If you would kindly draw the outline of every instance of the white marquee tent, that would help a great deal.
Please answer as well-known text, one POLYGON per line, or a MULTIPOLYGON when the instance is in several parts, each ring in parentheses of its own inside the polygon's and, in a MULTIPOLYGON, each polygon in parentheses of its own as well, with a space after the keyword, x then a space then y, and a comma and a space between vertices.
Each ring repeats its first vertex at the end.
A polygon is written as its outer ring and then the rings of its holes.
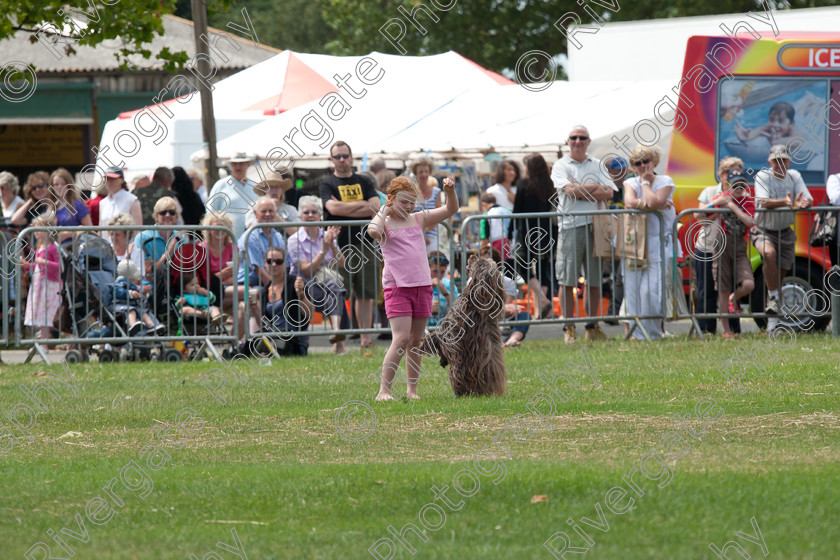
MULTIPOLYGON (((444 83, 434 94, 409 90, 395 94, 393 90, 402 88, 401 82, 392 83, 384 80, 370 91, 371 96, 360 101, 339 120, 322 119, 332 133, 320 142, 300 134, 297 145, 306 155, 297 158, 284 138, 294 129, 303 129, 302 124, 314 124, 312 113, 323 113, 316 103, 308 103, 218 142, 219 157, 226 158, 241 150, 264 159, 286 161, 295 156, 295 165, 301 167, 325 167, 330 143, 336 139, 343 139, 351 145, 357 158, 366 153, 370 158, 380 155, 393 163, 426 152, 463 158, 480 158, 490 150, 512 156, 538 150, 555 156, 572 125, 585 123, 593 137, 592 152, 599 156, 615 150, 610 137, 617 131, 629 131, 629 148, 638 143, 633 138, 634 126, 645 118, 656 124, 656 133, 651 126, 637 132, 647 140, 659 133, 659 144, 666 152, 671 130, 666 121, 673 115, 663 111, 664 126, 655 122, 654 108, 673 84, 669 82, 555 82, 544 91, 530 91, 518 85, 500 87, 446 88, 444 83), (288 156, 277 158, 280 150, 288 152, 288 156)), ((192 157, 202 159, 204 152, 198 151, 192 157)))
MULTIPOLYGON (((378 82, 370 85, 377 77, 399 89, 390 90, 390 95, 410 95, 435 99, 441 96, 440 92, 455 89, 462 91, 477 85, 497 87, 510 81, 453 52, 423 57, 407 57, 374 53, 366 56, 340 57, 285 51, 273 57, 214 84, 213 94, 218 138, 224 138, 304 104, 322 99, 331 92, 341 95, 348 105, 365 104, 370 97, 364 91, 381 89, 378 82), (366 57, 375 60, 376 66, 362 60, 366 57), (338 87, 339 80, 345 80, 343 88, 338 87)), ((123 155, 133 148, 132 136, 139 139, 141 144, 132 157, 121 157, 130 173, 148 173, 158 166, 190 165, 189 155, 202 147, 200 98, 197 92, 161 104, 125 113, 106 124, 100 146, 109 146, 108 160, 118 160, 114 143, 119 140, 123 155), (138 128, 150 131, 157 129, 156 133, 145 135, 138 128)), ((188 89, 183 79, 178 78, 172 89, 179 85, 185 93, 188 89)), ((99 161, 100 168, 108 166, 99 161)), ((393 97, 386 102, 395 103, 393 97)))

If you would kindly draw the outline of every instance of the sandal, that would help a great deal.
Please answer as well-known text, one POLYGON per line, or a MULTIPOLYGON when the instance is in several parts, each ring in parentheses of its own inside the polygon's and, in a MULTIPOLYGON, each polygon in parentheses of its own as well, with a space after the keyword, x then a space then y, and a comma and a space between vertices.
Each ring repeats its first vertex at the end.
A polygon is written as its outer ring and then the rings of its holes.
POLYGON ((728 333, 723 333, 721 336, 722 339, 727 340, 735 340, 739 339, 739 336, 735 333, 730 332, 728 333))

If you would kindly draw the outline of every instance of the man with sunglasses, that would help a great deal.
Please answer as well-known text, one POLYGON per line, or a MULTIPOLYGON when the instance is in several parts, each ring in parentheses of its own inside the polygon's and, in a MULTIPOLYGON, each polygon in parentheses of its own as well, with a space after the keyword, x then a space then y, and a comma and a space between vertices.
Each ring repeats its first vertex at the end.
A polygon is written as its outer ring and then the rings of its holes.
MULTIPOLYGON (((330 160, 334 167, 334 174, 324 178, 319 185, 319 195, 323 201, 326 212, 326 220, 352 220, 369 219, 380 210, 380 202, 375 187, 369 179, 354 173, 352 152, 348 143, 338 140, 330 147, 330 160)), ((379 293, 379 271, 378 262, 381 258, 372 247, 372 241, 369 237, 363 238, 363 226, 342 226, 338 239, 339 248, 347 255, 344 277, 349 279, 352 294, 355 299, 354 309, 360 328, 371 328, 373 320, 373 304, 379 293)), ((360 339, 362 348, 367 348, 373 345, 370 334, 361 334, 360 339)))
MULTIPOLYGON (((582 267, 588 289, 585 293, 587 316, 592 317, 599 315, 601 297, 600 292, 602 277, 602 260, 594 256, 594 241, 591 215, 579 216, 568 215, 572 212, 591 212, 597 210, 598 202, 611 200, 616 189, 611 178, 606 174, 600 161, 586 153, 591 141, 589 133, 585 126, 577 125, 571 129, 567 142, 571 152, 554 163, 551 176, 557 190, 556 199, 558 209, 562 214, 558 223, 559 228, 556 272, 559 285, 562 289, 561 306, 564 318, 574 317, 575 291, 582 267)), ((606 335, 594 321, 585 325, 587 341, 605 339, 606 335)), ((563 330, 566 343, 574 343, 576 339, 574 323, 567 323, 563 330)))
MULTIPOLYGON (((278 247, 285 251, 286 246, 282 234, 274 228, 266 227, 253 230, 248 238, 243 235, 239 237, 238 246, 240 253, 247 251, 248 261, 249 266, 247 275, 249 288, 261 287, 270 281, 271 277, 265 265, 265 258, 270 247, 278 247)), ((279 221, 274 199, 264 196, 259 198, 254 205, 254 212, 257 224, 274 223, 279 221)), ((246 278, 245 262, 242 258, 239 272, 238 283, 243 284, 246 278)))

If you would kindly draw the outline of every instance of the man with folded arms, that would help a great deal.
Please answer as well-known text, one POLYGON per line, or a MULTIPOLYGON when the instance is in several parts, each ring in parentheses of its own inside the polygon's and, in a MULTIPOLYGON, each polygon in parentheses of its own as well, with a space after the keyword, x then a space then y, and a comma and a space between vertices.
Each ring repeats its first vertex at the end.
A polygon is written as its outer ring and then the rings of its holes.
MULTIPOLYGON (((557 280, 563 291, 561 305, 564 318, 573 317, 575 300, 573 289, 577 284, 582 265, 587 286, 585 298, 587 305, 587 316, 592 317, 599 315, 600 311, 602 272, 602 260, 594 256, 594 241, 591 215, 581 216, 567 215, 571 212, 589 212, 597 210, 598 202, 611 200, 615 189, 612 179, 606 174, 600 160, 586 154, 591 141, 588 130, 583 125, 577 125, 570 131, 568 141, 570 153, 554 163, 551 176, 557 191, 558 210, 565 214, 560 217, 556 268, 557 280)), ((585 325, 587 341, 606 339, 606 336, 596 322, 590 322, 585 325)), ((576 339, 574 323, 567 323, 563 330, 566 343, 574 343, 576 339)))
MULTIPOLYGON (((766 311, 767 315, 776 315, 780 314, 779 299, 779 290, 783 279, 794 264, 796 235, 790 227, 794 224, 795 212, 778 210, 773 212, 757 212, 754 221, 755 226, 750 232, 750 238, 763 260, 765 282, 768 292, 766 311)), ((768 159, 771 169, 762 169, 755 177, 756 207, 770 210, 780 209, 809 208, 813 203, 813 199, 798 171, 789 169, 791 164, 791 157, 786 146, 782 143, 772 146, 768 159)), ((768 324, 768 330, 772 330, 777 321, 770 320, 768 324)))

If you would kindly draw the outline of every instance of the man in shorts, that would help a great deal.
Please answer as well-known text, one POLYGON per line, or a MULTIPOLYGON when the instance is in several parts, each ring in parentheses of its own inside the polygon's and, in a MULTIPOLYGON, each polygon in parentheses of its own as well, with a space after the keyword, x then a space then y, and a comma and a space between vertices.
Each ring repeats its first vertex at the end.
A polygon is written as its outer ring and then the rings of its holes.
MULTIPOLYGON (((594 256, 594 241, 591 215, 571 216, 570 212, 589 212, 597 210, 597 202, 612 200, 615 186, 599 160, 586 154, 591 141, 588 131, 584 126, 577 125, 569 132, 568 143, 571 152, 554 163, 551 177, 558 194, 556 198, 559 211, 566 214, 560 217, 556 269, 557 280, 564 292, 560 302, 564 318, 568 319, 574 315, 575 299, 573 289, 577 284, 582 268, 588 288, 586 292, 587 316, 592 317, 599 315, 601 297, 600 292, 602 280, 602 260, 594 256)), ((585 325, 587 341, 605 339, 606 335, 594 321, 585 325)), ((574 343, 576 339, 574 323, 567 323, 563 330, 566 343, 574 343)))
MULTIPOLYGON (((352 152, 348 144, 342 141, 336 141, 330 148, 330 159, 335 169, 334 174, 325 177, 319 185, 319 195, 323 202, 326 213, 325 220, 356 220, 369 219, 380 210, 380 199, 373 184, 368 178, 354 173, 352 152)), ((338 238, 339 247, 346 256, 344 274, 349 281, 352 295, 355 299, 354 308, 359 326, 363 329, 371 328, 373 320, 373 305, 379 293, 380 270, 378 264, 382 257, 377 252, 373 241, 365 232, 362 226, 347 226, 341 228, 338 238)), ((370 334, 360 334, 361 348, 370 348, 373 344, 370 334)))
MULTIPOLYGON (((795 213, 787 211, 775 211, 773 212, 758 212, 754 220, 755 226, 750 233, 750 239, 763 259, 764 277, 768 292, 768 299, 766 305, 766 313, 770 315, 780 314, 779 299, 779 288, 787 272, 794 264, 796 234, 791 228, 794 223, 795 213)), ((755 195, 757 208, 778 209, 809 208, 813 203, 813 199, 798 171, 789 169, 792 160, 786 146, 782 144, 772 146, 768 159, 770 169, 763 169, 755 177, 755 195)))

